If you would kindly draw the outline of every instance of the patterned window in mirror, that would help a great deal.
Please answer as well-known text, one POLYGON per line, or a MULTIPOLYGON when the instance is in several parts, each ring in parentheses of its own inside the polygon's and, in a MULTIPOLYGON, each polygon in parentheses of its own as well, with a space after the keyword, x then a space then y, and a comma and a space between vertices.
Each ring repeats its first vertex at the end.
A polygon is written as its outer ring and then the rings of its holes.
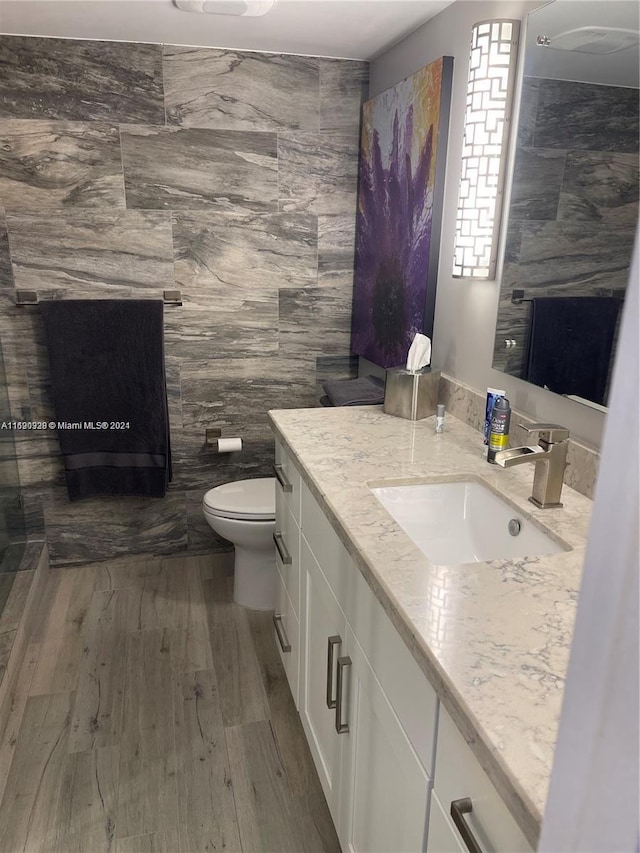
POLYGON ((461 178, 457 212, 453 273, 454 277, 495 278, 498 234, 500 222, 503 180, 515 78, 520 22, 515 20, 494 20, 477 23, 473 26, 466 106, 461 178))

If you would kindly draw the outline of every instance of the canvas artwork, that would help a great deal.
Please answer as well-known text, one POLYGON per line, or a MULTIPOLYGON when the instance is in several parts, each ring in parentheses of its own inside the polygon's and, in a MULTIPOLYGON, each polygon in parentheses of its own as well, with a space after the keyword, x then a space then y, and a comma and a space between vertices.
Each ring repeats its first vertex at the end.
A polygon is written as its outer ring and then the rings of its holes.
POLYGON ((364 104, 361 136, 352 335, 351 344, 353 352, 382 367, 404 366, 409 347, 417 331, 432 337, 447 135, 453 61, 452 57, 442 57, 364 104))

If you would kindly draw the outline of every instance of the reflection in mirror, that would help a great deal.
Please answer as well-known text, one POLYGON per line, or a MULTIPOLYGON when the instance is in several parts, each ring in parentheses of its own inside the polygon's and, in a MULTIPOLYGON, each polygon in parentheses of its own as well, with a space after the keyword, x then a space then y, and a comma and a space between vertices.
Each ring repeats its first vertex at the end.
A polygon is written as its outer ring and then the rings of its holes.
POLYGON ((579 2, 556 0, 528 16, 524 73, 512 187, 492 367, 601 409, 606 404, 620 313, 628 277, 638 212, 639 170, 639 54, 638 49, 639 5, 633 1, 579 2))

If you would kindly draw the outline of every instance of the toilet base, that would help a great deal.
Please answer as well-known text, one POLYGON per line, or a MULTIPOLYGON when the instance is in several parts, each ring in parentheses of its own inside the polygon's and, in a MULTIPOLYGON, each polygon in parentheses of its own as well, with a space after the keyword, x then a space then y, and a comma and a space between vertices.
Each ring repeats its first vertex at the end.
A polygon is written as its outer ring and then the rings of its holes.
POLYGON ((275 609, 277 594, 277 572, 274 550, 262 551, 249 550, 235 544, 234 584, 233 599, 236 603, 249 609, 265 611, 275 609))

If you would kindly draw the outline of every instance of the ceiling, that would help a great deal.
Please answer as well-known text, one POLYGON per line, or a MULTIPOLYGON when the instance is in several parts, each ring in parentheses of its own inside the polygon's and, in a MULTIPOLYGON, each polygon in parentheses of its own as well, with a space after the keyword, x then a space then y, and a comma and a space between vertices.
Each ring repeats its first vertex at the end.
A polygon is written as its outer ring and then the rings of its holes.
POLYGON ((531 13, 528 18, 525 69, 527 75, 637 88, 640 83, 640 62, 637 44, 613 53, 601 55, 576 51, 557 50, 536 46, 537 35, 547 35, 553 44, 555 37, 562 33, 591 26, 601 26, 633 31, 637 34, 640 27, 640 5, 632 0, 582 0, 578 3, 573 0, 557 0, 531 13))
POLYGON ((0 0, 0 33, 192 45, 357 59, 373 59, 449 5, 454 0, 278 0, 270 11, 261 18, 189 13, 177 9, 170 0, 0 0))

